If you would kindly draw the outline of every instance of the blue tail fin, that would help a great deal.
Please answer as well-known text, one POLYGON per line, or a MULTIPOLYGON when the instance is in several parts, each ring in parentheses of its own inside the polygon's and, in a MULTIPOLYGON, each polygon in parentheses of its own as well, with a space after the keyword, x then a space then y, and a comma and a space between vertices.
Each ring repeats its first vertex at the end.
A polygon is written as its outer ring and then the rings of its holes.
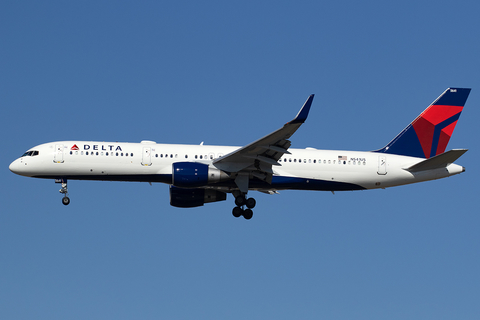
POLYGON ((377 152, 409 156, 423 158, 429 158, 444 152, 468 97, 471 89, 465 88, 448 88, 424 111, 390 142, 384 148, 375 151, 377 152))

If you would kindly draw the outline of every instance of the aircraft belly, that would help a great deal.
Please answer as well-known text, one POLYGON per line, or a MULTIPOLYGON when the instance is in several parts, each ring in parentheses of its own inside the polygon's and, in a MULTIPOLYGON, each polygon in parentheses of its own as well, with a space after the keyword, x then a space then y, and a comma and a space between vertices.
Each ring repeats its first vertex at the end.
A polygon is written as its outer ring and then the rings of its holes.
POLYGON ((361 190, 365 189, 365 188, 357 184, 352 183, 339 181, 332 179, 322 179, 300 178, 296 177, 274 176, 272 180, 271 188, 280 190, 281 189, 309 190, 326 191, 340 191, 357 190, 361 190))
POLYGON ((289 183, 294 183, 295 187, 291 189, 330 191, 355 190, 361 190, 369 188, 366 185, 371 177, 373 171, 368 168, 361 167, 361 170, 356 170, 352 168, 348 169, 343 166, 331 165, 333 166, 312 170, 305 169, 299 170, 277 170, 278 175, 273 177, 272 185, 278 185, 278 189, 289 189, 288 187, 289 183))

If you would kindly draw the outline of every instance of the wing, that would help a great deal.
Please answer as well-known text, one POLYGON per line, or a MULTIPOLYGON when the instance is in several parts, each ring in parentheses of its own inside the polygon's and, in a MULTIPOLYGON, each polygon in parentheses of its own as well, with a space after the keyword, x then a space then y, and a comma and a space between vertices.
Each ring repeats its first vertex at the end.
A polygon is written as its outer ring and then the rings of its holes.
POLYGON ((244 179, 237 178, 236 183, 242 192, 248 191, 248 179, 250 175, 271 183, 273 171, 271 166, 282 166, 277 162, 285 153, 289 154, 288 149, 291 145, 291 141, 288 140, 305 121, 308 115, 313 100, 314 94, 310 95, 297 115, 293 120, 287 123, 281 128, 269 134, 262 138, 213 161, 213 165, 219 169, 231 174, 235 173, 244 179))

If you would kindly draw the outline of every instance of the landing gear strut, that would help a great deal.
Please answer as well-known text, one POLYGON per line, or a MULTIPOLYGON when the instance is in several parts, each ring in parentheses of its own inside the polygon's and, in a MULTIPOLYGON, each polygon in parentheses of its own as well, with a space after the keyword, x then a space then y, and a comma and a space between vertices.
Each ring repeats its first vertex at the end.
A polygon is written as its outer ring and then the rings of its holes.
POLYGON ((236 207, 233 208, 232 212, 233 216, 238 218, 239 217, 243 215, 244 218, 248 220, 252 218, 253 217, 253 213, 252 209, 254 208, 256 204, 256 200, 253 198, 246 198, 246 194, 242 193, 237 195, 236 194, 235 201, 236 207), (245 205, 248 208, 244 209, 245 205))
POLYGON ((61 188, 59 191, 60 193, 64 194, 64 197, 62 198, 62 202, 64 205, 68 205, 70 202, 70 200, 68 196, 67 180, 63 180, 62 178, 61 183, 62 187, 61 188))

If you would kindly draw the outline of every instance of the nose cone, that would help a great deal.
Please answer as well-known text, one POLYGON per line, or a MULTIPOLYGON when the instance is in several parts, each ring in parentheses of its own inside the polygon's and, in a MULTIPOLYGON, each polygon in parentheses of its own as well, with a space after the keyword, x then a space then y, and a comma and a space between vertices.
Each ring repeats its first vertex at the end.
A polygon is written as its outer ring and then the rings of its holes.
POLYGON ((22 175, 22 170, 25 165, 26 164, 20 163, 22 162, 18 159, 14 161, 9 165, 9 167, 10 171, 16 174, 22 175))

